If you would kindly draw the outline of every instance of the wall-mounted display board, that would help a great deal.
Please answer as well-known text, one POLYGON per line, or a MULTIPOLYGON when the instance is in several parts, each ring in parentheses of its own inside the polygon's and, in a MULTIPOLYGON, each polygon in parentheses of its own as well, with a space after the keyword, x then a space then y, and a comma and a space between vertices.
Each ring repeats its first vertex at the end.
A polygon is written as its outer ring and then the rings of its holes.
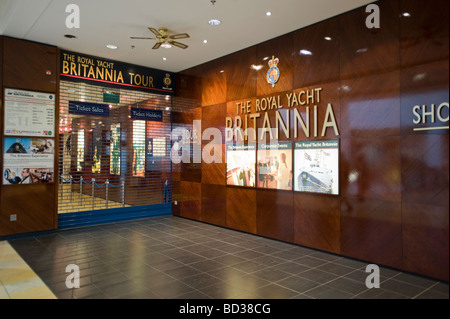
POLYGON ((227 145, 226 154, 227 171, 226 173, 227 185, 241 186, 246 187, 256 187, 256 176, 255 172, 256 162, 256 145, 227 145))
POLYGON ((8 137, 4 138, 3 171, 3 185, 28 184, 53 183, 54 179, 54 150, 55 140, 48 138, 12 138, 8 137))
POLYGON ((55 94, 28 91, 12 89, 5 89, 4 108, 4 136, 25 136, 48 137, 55 137, 55 94))
POLYGON ((295 191, 332 194, 335 195, 339 194, 339 144, 338 140, 331 140, 327 141, 304 141, 295 143, 294 158, 294 169, 293 182, 295 191))
POLYGON ((258 144, 257 165, 257 179, 258 177, 257 186, 260 188, 288 190, 292 190, 292 142, 281 142, 268 144, 262 143, 258 144))

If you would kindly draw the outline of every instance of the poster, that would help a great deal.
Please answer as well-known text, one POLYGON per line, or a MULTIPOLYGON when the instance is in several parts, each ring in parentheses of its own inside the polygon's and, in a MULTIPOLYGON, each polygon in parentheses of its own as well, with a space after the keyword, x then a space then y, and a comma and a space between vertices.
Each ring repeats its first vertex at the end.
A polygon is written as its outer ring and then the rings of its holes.
POLYGON ((227 185, 231 185, 247 187, 256 187, 256 176, 255 172, 256 160, 256 149, 255 145, 227 145, 226 161, 227 167, 226 180, 227 178, 227 185))
POLYGON ((100 129, 95 129, 93 130, 92 139, 92 152, 93 156, 92 161, 92 173, 101 173, 101 169, 102 141, 102 130, 100 129))
POLYGON ((339 147, 337 139, 331 141, 307 141, 295 143, 294 158, 294 191, 321 193, 339 195, 339 147))
POLYGON ((84 157, 85 141, 84 130, 79 130, 77 136, 77 170, 78 172, 83 170, 84 168, 84 157))
POLYGON ((153 156, 156 157, 165 157, 166 155, 166 138, 164 137, 160 137, 162 138, 154 138, 153 141, 153 156))
POLYGON ((120 164, 121 151, 120 147, 121 133, 120 123, 116 123, 118 124, 112 124, 111 126, 110 143, 110 174, 116 175, 120 175, 120 168, 121 162, 120 164))
POLYGON ((286 190, 292 190, 292 142, 280 142, 278 143, 268 144, 262 143, 258 144, 257 167, 257 187, 262 188, 286 190))
POLYGON ((146 133, 145 131, 146 127, 146 121, 134 120, 133 123, 133 147, 132 170, 132 175, 138 177, 145 177, 145 159, 146 137, 145 139, 146 133))
POLYGON ((54 181, 54 148, 55 140, 42 138, 8 138, 4 138, 3 163, 3 185, 25 184, 50 183, 54 181))
POLYGON ((54 137, 55 123, 55 95, 53 94, 11 89, 5 89, 4 120, 4 136, 22 136, 45 137, 54 137))

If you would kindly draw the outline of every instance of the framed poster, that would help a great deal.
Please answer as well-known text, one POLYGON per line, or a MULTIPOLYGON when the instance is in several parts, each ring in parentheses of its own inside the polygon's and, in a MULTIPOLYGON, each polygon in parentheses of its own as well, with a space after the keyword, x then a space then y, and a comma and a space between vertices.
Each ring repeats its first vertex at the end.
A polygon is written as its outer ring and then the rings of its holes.
POLYGON ((227 171, 226 173, 227 185, 241 186, 244 187, 256 187, 256 176, 255 172, 256 160, 256 149, 255 145, 227 145, 226 159, 227 171))
POLYGON ((5 89, 4 106, 4 136, 22 136, 45 137, 55 137, 55 94, 28 91, 11 89, 5 89))
POLYGON ((268 144, 262 143, 258 144, 257 165, 257 187, 262 188, 286 190, 292 190, 292 142, 279 142, 278 143, 268 144))
POLYGON ((295 142, 294 159, 294 171, 293 182, 295 191, 332 194, 339 195, 339 144, 338 140, 333 140, 329 141, 313 141, 295 142))
POLYGON ((120 175, 121 173, 120 166, 121 168, 121 144, 120 146, 121 138, 121 128, 120 123, 116 123, 111 125, 110 142, 110 174, 116 175, 120 175))
POLYGON ((48 138, 12 138, 4 137, 3 172, 3 185, 28 184, 33 184, 50 183, 54 182, 54 148, 55 140, 48 138))

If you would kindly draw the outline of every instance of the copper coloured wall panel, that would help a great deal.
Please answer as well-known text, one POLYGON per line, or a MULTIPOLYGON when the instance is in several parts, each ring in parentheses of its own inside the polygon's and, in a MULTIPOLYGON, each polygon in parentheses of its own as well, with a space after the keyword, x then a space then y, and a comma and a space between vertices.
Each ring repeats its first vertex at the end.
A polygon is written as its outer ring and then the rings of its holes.
POLYGON ((414 273, 418 273, 448 281, 449 275, 449 217, 448 206, 446 207, 431 205, 404 203, 402 207, 403 243, 403 259, 404 269, 414 273))
POLYGON ((357 198, 343 198, 341 209, 341 253, 348 256, 359 259, 376 263, 382 265, 398 268, 402 268, 402 224, 401 203, 376 200, 361 199, 357 198))
POLYGON ((367 28, 366 23, 369 14, 366 11, 364 6, 360 8, 340 16, 340 78, 345 79, 365 76, 370 74, 387 72, 398 68, 400 64, 399 53, 399 36, 400 32, 399 9, 399 0, 391 0, 387 1, 378 1, 377 4, 379 8, 380 16, 380 28, 367 28))
POLYGON ((254 46, 224 57, 226 68, 219 71, 224 71, 227 81, 227 93, 226 100, 231 101, 256 96, 256 81, 257 71, 251 66, 257 65, 259 61, 256 61, 256 48, 254 46))
POLYGON ((341 81, 341 88, 340 99, 341 107, 341 127, 342 137, 350 137, 391 136, 400 134, 400 90, 399 83, 400 71, 384 73, 369 76, 354 78, 341 81))
POLYGON ((285 191, 275 192, 271 190, 265 190, 259 189, 257 192, 257 233, 260 235, 289 242, 293 242, 294 237, 293 216, 293 193, 289 191, 285 191))
POLYGON ((298 88, 335 81, 339 81, 339 49, 340 43, 339 18, 334 18, 294 32, 294 47, 292 52, 294 57, 293 64, 293 87, 298 88))
POLYGON ((256 190, 252 189, 244 189, 236 187, 227 187, 227 199, 226 206, 227 210, 226 221, 226 226, 235 229, 251 233, 256 233, 257 227, 257 208, 256 190))
POLYGON ((340 198, 336 196, 323 196, 316 194, 294 193, 294 243, 301 245, 335 253, 340 253, 340 198))
POLYGON ((449 59, 449 26, 448 22, 449 16, 449 1, 445 0, 436 0, 432 2, 428 2, 417 0, 402 0, 400 12, 409 14, 409 16, 401 15, 400 45, 401 63, 403 68, 436 62, 449 59))
POLYGON ((202 184, 202 213, 201 220, 205 222, 221 226, 226 226, 226 216, 227 194, 227 187, 223 185, 202 184))
POLYGON ((209 62, 203 65, 202 88, 202 106, 205 106, 223 103, 226 102, 227 88, 227 79, 226 62, 225 58, 220 58, 220 59, 209 62))
POLYGON ((58 67, 59 63, 57 53, 57 48, 52 46, 6 37, 4 37, 3 68, 3 86, 10 88, 15 88, 27 90, 49 92, 54 93, 57 91, 58 71, 58 67))

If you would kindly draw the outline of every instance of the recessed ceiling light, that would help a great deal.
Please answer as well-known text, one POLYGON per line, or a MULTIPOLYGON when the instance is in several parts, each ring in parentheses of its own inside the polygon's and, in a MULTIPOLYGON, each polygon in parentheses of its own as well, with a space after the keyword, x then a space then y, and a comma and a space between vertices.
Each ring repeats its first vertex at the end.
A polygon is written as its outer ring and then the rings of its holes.
POLYGON ((270 16, 273 14, 269 11, 267 11, 266 14, 266 16, 270 16))
POLYGON ((208 24, 212 26, 217 26, 221 24, 221 20, 216 19, 212 19, 208 21, 208 24))
POLYGON ((105 46, 108 48, 114 50, 118 48, 117 46, 112 44, 109 44, 105 46))
POLYGON ((323 38, 326 40, 329 41, 333 40, 332 39, 332 38, 327 36, 323 38))
POLYGON ((168 59, 165 57, 163 57, 163 60, 166 61, 168 59))
POLYGON ((224 73, 225 71, 224 70, 220 70, 220 73, 224 73))
POLYGON ((298 52, 302 55, 312 55, 312 52, 308 50, 303 49, 298 52))
POLYGON ((264 56, 263 61, 267 61, 270 57, 265 57, 264 56))
POLYGON ((402 13, 402 16, 405 17, 410 17, 411 16, 410 13, 406 12, 402 13))
POLYGON ((208 41, 206 39, 202 41, 204 42, 202 43, 207 44, 208 41))

